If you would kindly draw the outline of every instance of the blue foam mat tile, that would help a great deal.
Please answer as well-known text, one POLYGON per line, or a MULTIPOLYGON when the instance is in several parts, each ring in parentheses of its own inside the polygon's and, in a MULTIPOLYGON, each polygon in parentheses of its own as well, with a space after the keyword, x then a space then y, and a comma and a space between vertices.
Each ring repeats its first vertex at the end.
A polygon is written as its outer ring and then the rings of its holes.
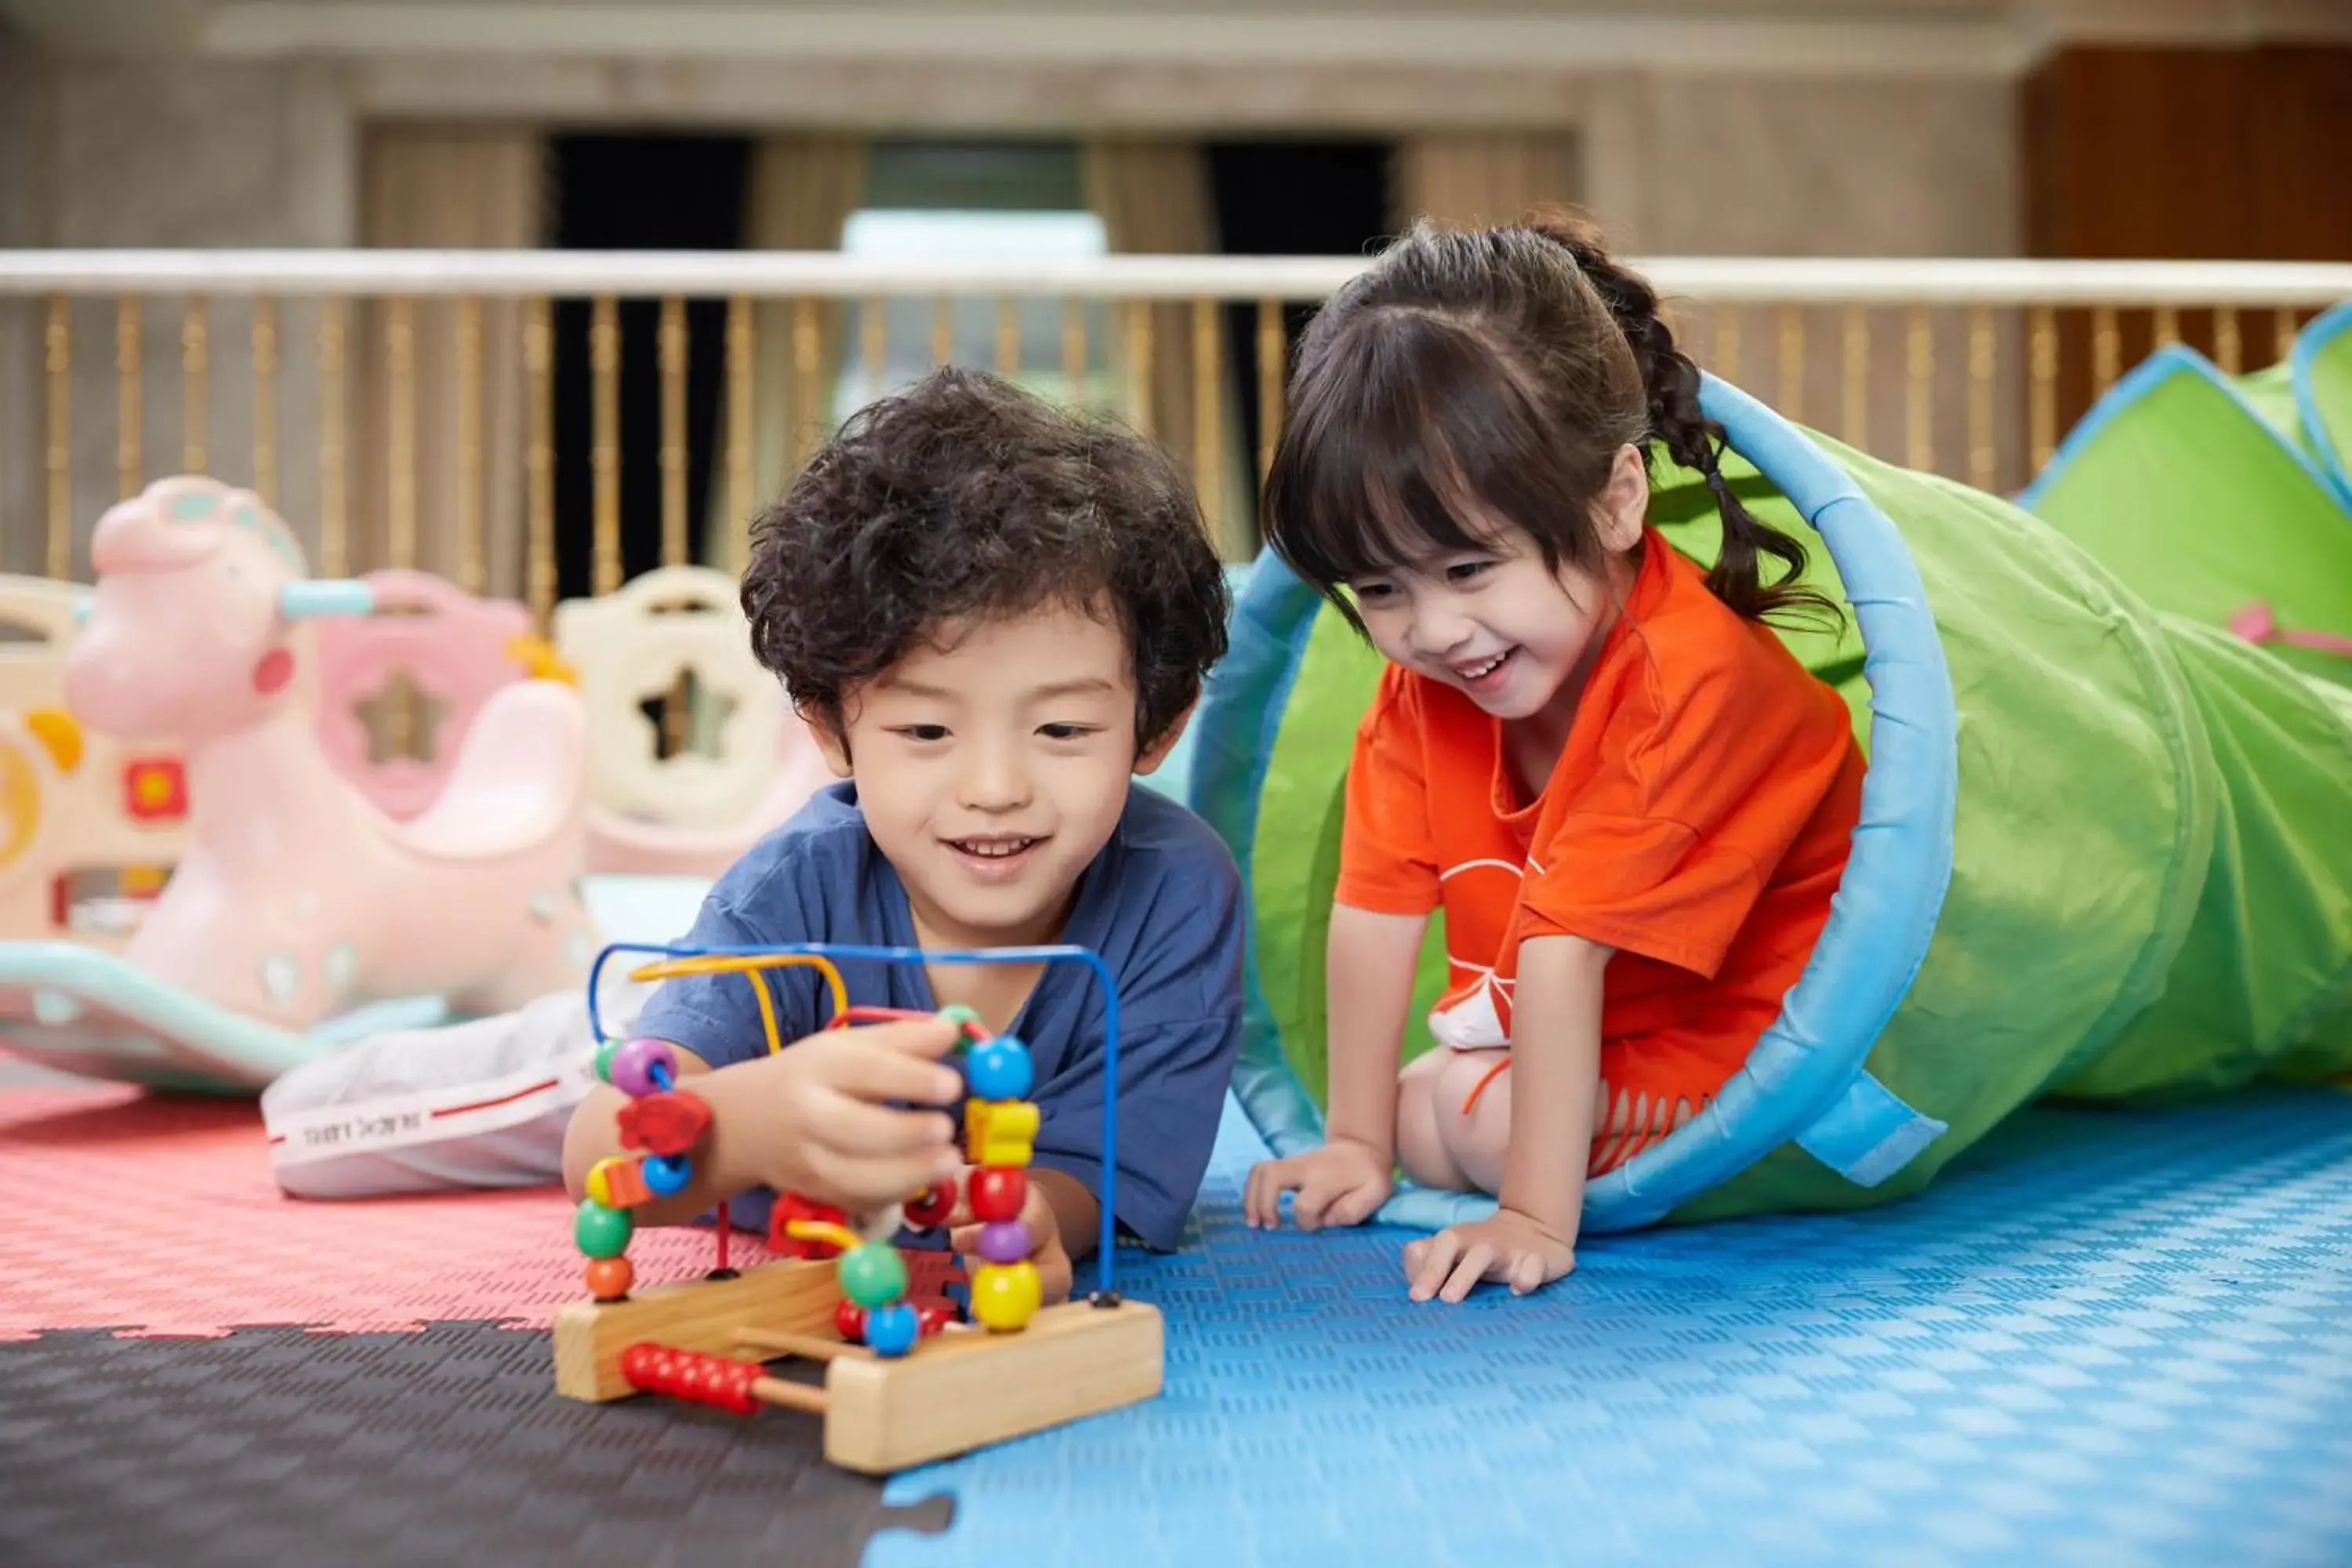
POLYGON ((1256 1233, 1238 1223, 1239 1184, 1264 1146, 1231 1109, 1185 1250, 1165 1258, 1121 1254, 1120 1286, 1167 1314, 1167 1390, 1160 1399, 897 1478, 888 1502, 953 1494, 948 1531, 875 1536, 864 1560, 875 1568, 1383 1563, 1488 1568, 1503 1553, 1535 1562, 1860 1564, 1937 1568, 2017 1563, 2342 1568, 2352 1549, 2352 1095, 2317 1089, 2162 1113, 2035 1110, 1985 1142, 1924 1195, 1857 1215, 1793 1216, 1591 1239, 1572 1279, 1523 1300, 1489 1289, 1454 1309, 1403 1299, 1397 1229, 1256 1233))

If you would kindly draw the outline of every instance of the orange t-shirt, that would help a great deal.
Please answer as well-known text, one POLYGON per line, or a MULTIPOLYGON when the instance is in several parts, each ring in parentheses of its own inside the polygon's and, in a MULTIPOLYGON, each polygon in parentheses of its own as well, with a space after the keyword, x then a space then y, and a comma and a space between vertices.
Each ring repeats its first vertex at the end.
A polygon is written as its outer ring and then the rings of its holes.
POLYGON ((1616 950, 1603 980, 1604 1076, 1612 1087, 1704 1100, 1739 1066, 1801 971, 1828 915, 1857 820, 1864 764, 1843 700, 1807 671, 1766 626, 1742 620, 1707 592, 1701 571, 1650 530, 1624 613, 1604 637, 1561 754, 1538 797, 1524 800, 1504 758, 1501 724, 1456 689, 1391 666, 1359 731, 1349 773, 1337 901, 1395 914, 1444 910, 1450 986, 1430 1017, 1437 1039, 1460 1049, 1508 1045, 1517 945, 1528 935, 1571 934, 1616 950))

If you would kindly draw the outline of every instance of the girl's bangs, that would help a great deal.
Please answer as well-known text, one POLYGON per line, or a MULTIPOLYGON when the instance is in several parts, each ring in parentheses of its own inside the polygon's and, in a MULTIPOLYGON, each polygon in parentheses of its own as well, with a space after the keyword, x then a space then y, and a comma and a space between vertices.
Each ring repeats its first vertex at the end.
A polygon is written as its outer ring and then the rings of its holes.
POLYGON ((1559 460, 1535 405, 1487 346, 1456 325, 1417 311, 1389 311, 1360 318, 1300 380, 1267 494, 1267 542, 1295 572, 1327 593, 1350 581, 1414 565, 1438 555, 1490 552, 1514 525, 1543 541, 1551 533, 1543 512, 1561 503, 1559 460))

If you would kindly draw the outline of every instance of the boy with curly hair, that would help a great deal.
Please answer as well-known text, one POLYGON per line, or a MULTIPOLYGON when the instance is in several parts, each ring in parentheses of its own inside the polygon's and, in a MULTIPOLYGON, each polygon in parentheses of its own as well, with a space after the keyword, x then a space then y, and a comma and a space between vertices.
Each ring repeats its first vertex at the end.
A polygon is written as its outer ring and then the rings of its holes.
MULTIPOLYGON (((1147 1245, 1172 1247, 1197 1193, 1240 1042, 1243 894, 1234 859, 1205 823, 1134 780, 1168 755, 1224 641, 1229 592, 1184 478, 1164 455, 1133 436, 1056 408, 991 376, 950 368, 853 417, 755 527, 741 593, 758 657, 782 682, 841 778, 718 880, 685 942, 710 948, 811 942, 950 949, 1076 943, 1099 952, 1117 978, 1121 1013, 1116 1222, 1147 1245)), ((652 995, 635 1031, 671 1042, 713 1119, 691 1188, 638 1210, 641 1223, 683 1223, 723 1202, 754 1226, 778 1190, 857 1209, 887 1205, 960 1169, 955 1137, 961 1077, 942 1061, 954 1032, 933 1020, 822 1031, 826 1005, 813 971, 767 972, 786 1049, 768 1055, 751 981, 738 973, 671 979, 652 995)), ((851 963, 841 970, 860 1003, 927 1012, 958 1003, 1029 1044, 1039 1116, 1025 1220, 1048 1300, 1060 1298, 1097 1237, 1105 1000, 1091 971, 1076 965, 851 963)), ((574 1194, 595 1160, 617 1152, 617 1090, 599 1086, 573 1113, 563 1154, 574 1194)), ((970 1249, 979 1227, 955 1224, 952 1245, 970 1249)))

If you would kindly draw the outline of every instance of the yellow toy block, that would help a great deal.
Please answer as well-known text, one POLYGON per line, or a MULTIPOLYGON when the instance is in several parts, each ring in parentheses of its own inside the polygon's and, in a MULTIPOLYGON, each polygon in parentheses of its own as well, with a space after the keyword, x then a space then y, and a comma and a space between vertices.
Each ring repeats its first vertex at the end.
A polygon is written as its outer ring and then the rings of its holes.
POLYGON ((973 1100, 966 1101, 966 1157, 976 1166, 1024 1167, 1031 1162, 1034 1136, 1039 1125, 1039 1109, 1030 1101, 987 1101, 973 1100))

